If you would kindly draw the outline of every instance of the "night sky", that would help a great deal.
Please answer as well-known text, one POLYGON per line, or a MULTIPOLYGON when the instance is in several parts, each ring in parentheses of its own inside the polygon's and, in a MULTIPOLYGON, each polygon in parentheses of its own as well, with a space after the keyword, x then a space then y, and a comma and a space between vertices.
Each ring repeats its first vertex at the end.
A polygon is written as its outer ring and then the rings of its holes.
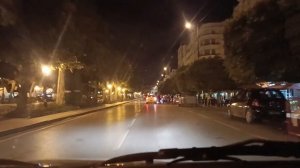
POLYGON ((132 60, 134 64, 139 72, 135 75, 145 76, 146 73, 148 78, 145 78, 144 84, 148 85, 155 82, 159 77, 162 67, 168 64, 175 68, 177 65, 177 50, 178 46, 186 34, 183 27, 185 20, 194 21, 202 20, 202 22, 217 21, 221 21, 231 16, 233 7, 237 4, 236 0, 102 0, 96 2, 99 8, 99 12, 108 23, 109 23, 112 35, 118 38, 120 45, 124 47, 128 59, 132 60))

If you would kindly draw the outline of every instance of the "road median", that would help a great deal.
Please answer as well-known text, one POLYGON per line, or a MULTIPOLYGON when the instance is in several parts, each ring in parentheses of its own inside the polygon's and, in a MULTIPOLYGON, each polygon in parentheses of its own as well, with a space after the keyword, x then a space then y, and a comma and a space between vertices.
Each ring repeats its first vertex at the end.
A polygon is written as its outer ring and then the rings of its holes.
POLYGON ((63 120, 70 118, 76 117, 92 113, 101 110, 114 107, 134 101, 135 100, 130 100, 132 101, 127 101, 119 102, 111 104, 107 104, 100 106, 87 108, 83 109, 73 110, 45 116, 33 118, 17 118, 5 120, 0 121, 0 137, 5 136, 12 134, 17 133, 28 130, 33 128, 42 126, 46 125, 63 120))

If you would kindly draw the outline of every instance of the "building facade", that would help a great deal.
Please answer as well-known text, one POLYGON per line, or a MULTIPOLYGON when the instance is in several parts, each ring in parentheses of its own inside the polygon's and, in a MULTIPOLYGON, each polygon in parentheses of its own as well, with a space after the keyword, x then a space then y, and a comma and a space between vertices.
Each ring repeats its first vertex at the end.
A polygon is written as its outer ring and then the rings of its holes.
POLYGON ((199 46, 199 50, 198 59, 218 57, 220 57, 224 59, 224 38, 223 34, 224 30, 224 23, 222 22, 218 23, 207 23, 200 26, 198 36, 199 46))
POLYGON ((216 22, 212 23, 205 23, 197 26, 193 29, 191 31, 191 36, 189 44, 181 45, 180 46, 178 50, 178 67, 186 66, 187 65, 191 64, 196 61, 205 58, 212 58, 217 56, 218 57, 224 58, 224 40, 223 36, 224 28, 224 22, 216 22))

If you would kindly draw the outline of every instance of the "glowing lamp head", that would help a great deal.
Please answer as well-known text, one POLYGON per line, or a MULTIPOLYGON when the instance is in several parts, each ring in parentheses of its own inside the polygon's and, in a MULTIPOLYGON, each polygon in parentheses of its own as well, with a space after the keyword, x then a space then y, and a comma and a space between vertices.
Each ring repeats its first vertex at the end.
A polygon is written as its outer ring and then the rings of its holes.
POLYGON ((51 74, 52 71, 50 66, 46 65, 42 65, 41 67, 42 73, 46 76, 52 75, 51 74))
POLYGON ((190 22, 186 22, 185 25, 186 30, 187 29, 191 29, 192 28, 192 24, 190 22))
POLYGON ((107 84, 107 88, 110 89, 112 89, 112 84, 107 84))

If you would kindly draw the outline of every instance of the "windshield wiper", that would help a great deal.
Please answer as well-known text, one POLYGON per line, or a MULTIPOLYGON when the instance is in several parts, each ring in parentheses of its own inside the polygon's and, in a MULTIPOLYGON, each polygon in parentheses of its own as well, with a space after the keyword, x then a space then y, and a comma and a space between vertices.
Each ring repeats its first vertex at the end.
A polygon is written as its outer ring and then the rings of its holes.
POLYGON ((113 158, 106 161, 101 165, 107 165, 119 163, 133 162, 144 161, 149 164, 153 164, 154 160, 169 159, 176 159, 169 163, 170 164, 182 161, 215 161, 220 160, 243 161, 233 156, 270 156, 287 157, 291 157, 300 158, 300 142, 291 142, 273 141, 257 139, 249 140, 225 146, 219 147, 196 148, 174 149, 162 149, 157 152, 152 152, 132 154, 122 156, 113 158))

